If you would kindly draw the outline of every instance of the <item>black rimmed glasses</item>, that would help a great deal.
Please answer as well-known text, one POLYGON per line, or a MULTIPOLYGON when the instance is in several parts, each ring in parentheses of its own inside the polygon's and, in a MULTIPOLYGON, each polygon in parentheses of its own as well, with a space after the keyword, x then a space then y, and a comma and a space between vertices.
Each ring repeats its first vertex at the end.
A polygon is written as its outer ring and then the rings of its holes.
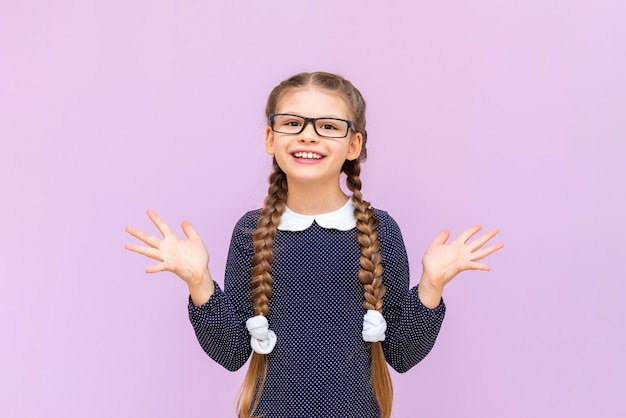
POLYGON ((356 131, 353 124, 350 120, 335 118, 309 118, 297 115, 289 114, 269 114, 270 127, 275 133, 290 134, 300 134, 305 128, 307 123, 311 122, 318 136, 330 138, 346 138, 350 129, 356 131))

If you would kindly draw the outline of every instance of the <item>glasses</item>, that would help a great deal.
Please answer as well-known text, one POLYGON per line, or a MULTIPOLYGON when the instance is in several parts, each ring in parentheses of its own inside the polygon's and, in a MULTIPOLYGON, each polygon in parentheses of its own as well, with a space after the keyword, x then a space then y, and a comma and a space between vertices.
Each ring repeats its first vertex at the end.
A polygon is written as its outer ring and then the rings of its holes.
POLYGON ((317 135, 329 138, 344 138, 348 135, 349 129, 356 131, 353 124, 350 120, 335 118, 309 118, 291 114, 269 114, 270 127, 275 133, 290 134, 300 134, 305 128, 307 123, 311 122, 317 135))

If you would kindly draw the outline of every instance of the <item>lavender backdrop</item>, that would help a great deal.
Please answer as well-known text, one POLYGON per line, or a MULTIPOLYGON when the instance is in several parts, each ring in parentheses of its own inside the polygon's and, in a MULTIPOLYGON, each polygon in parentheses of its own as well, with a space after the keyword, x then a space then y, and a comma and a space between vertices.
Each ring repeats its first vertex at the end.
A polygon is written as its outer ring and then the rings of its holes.
POLYGON ((626 110, 626 6, 619 0, 392 2, 332 1, 1 1, 0 6, 0 207, 2 279, 0 283, 0 416, 6 417, 230 417, 242 374, 222 370, 200 350, 187 319, 185 285, 173 275, 145 276, 148 261, 124 251, 126 224, 151 229, 144 212, 152 207, 173 225, 190 218, 208 244, 214 276, 222 275, 232 225, 245 210, 258 207, 265 192, 269 161, 263 150, 263 107, 270 88, 296 71, 321 69, 344 74, 360 88, 369 103, 370 156, 364 175, 366 197, 393 215, 402 227, 416 282, 424 249, 443 226, 457 233, 474 223, 501 227, 505 249, 491 260, 492 273, 465 273, 446 289, 448 314, 437 345, 429 357, 406 375, 395 376, 395 417, 626 417, 623 395, 626 388, 624 280, 625 241, 626 110))

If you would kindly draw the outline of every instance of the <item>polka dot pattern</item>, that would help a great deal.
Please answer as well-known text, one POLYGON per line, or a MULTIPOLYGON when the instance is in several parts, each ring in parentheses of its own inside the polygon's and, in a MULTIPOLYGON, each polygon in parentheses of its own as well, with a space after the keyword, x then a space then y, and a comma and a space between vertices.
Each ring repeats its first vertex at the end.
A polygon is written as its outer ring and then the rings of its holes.
MULTIPOLYGON (((346 231, 322 228, 315 222, 305 231, 277 231, 273 248, 275 256, 272 268, 274 282, 267 321, 279 340, 268 357, 267 379, 256 413, 268 417, 345 417, 378 418, 380 414, 370 383, 370 350, 362 338, 364 290, 358 278, 360 252, 356 236, 356 228, 346 231)), ((251 353, 250 338, 244 322, 254 315, 250 293, 250 274, 253 251, 251 235, 255 228, 260 211, 249 212, 241 218, 234 230, 226 268, 224 292, 216 284, 216 292, 203 306, 196 307, 189 303, 190 319, 202 348, 214 360, 229 370, 236 370, 243 366, 251 353)), ((385 211, 375 210, 375 215, 380 223, 378 230, 384 272, 383 281, 387 289, 384 299, 383 313, 388 325, 383 348, 388 364, 399 372, 406 372, 426 356, 434 344, 445 314, 443 301, 436 309, 428 309, 419 302, 416 287, 409 289, 409 265, 401 233, 395 221, 385 211)))

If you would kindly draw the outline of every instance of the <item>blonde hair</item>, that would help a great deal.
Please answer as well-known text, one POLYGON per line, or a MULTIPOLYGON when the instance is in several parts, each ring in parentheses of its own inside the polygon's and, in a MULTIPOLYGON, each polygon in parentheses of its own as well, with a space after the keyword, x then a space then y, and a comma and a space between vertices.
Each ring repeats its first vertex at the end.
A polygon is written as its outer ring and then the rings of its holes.
MULTIPOLYGON (((365 114, 366 104, 360 92, 347 80, 338 75, 322 72, 297 74, 282 82, 271 91, 266 108, 266 117, 274 113, 281 98, 290 90, 308 86, 312 86, 338 94, 348 105, 355 131, 361 133, 363 138, 361 152, 357 160, 345 161, 341 171, 346 174, 346 185, 352 193, 352 198, 355 209, 354 213, 357 223, 357 237, 361 250, 359 278, 364 287, 364 309, 382 311, 385 288, 382 282, 382 267, 377 234, 378 221, 374 217, 374 212, 369 203, 363 199, 361 191, 360 164, 367 156, 366 146, 367 134, 365 127, 365 114)), ((267 315, 272 288, 271 264, 273 260, 273 242, 280 219, 285 209, 288 191, 286 175, 273 158, 273 171, 269 178, 269 189, 253 235, 254 256, 252 262, 251 294, 256 315, 267 315)), ((241 389, 237 407, 241 418, 251 418, 258 404, 264 385, 267 368, 267 356, 253 352, 251 361, 241 389)), ((391 414, 393 393, 391 380, 380 340, 371 344, 371 380, 373 391, 378 403, 382 418, 389 418, 391 414)))

